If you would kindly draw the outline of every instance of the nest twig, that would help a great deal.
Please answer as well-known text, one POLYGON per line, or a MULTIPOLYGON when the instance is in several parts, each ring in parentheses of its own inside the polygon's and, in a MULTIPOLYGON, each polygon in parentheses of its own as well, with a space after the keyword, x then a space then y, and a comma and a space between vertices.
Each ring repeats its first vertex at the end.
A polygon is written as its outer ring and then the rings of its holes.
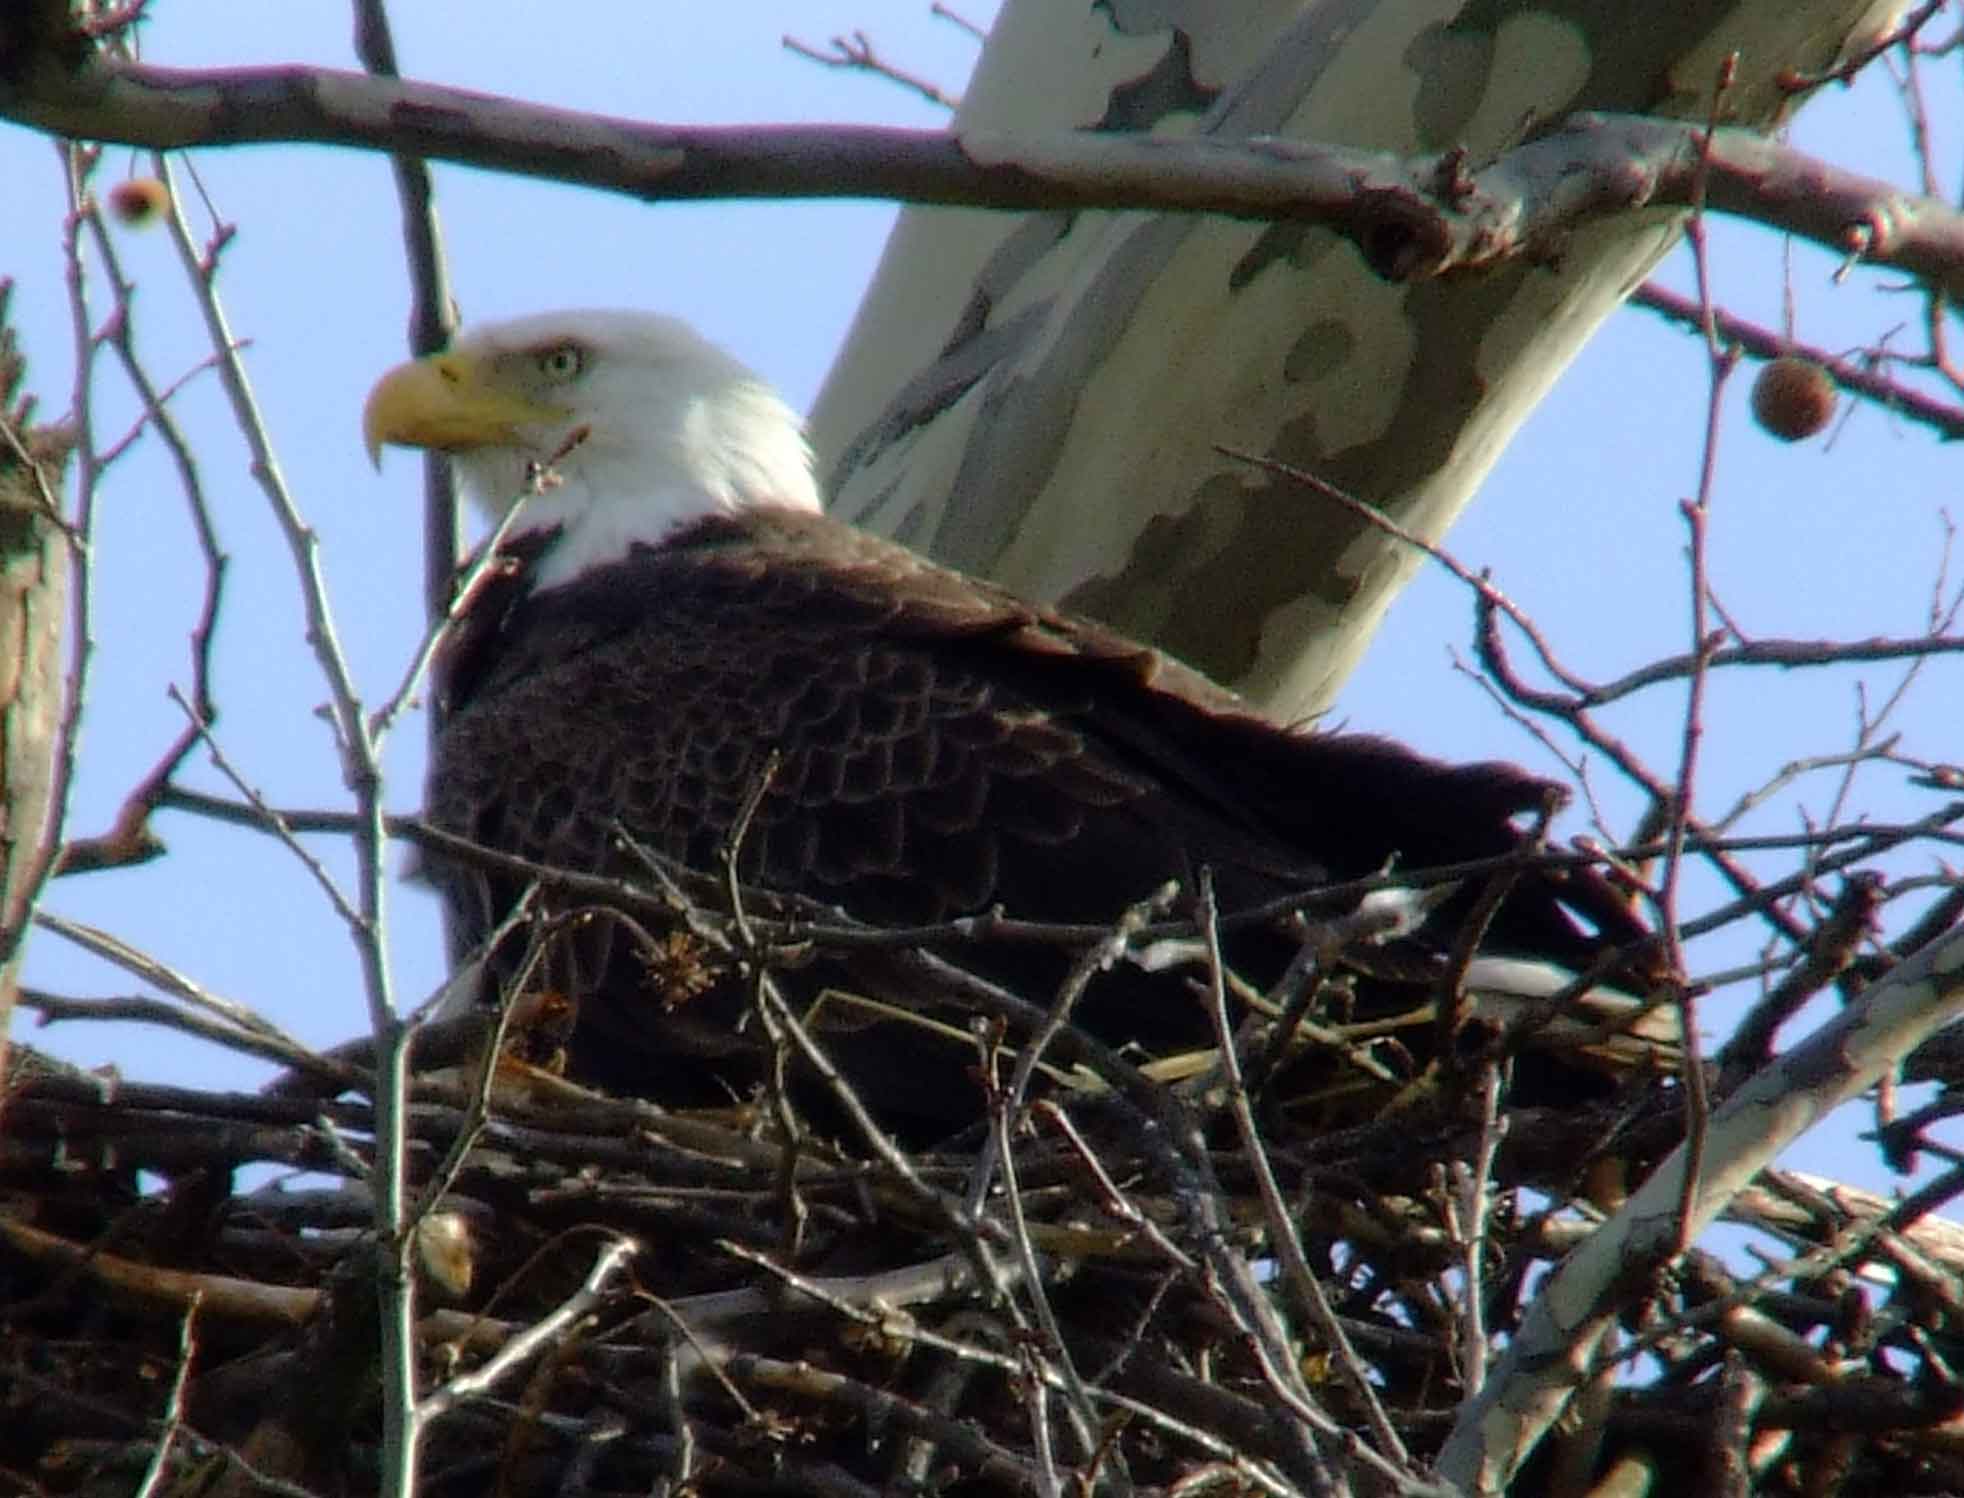
MULTIPOLYGON (((857 1139, 806 1132, 787 1147, 779 1096, 684 1112, 592 1093, 505 1055, 484 1111, 470 1070, 420 1071, 409 1114, 411 1180, 451 1182, 419 1229, 421 1394, 432 1416, 424 1469, 427 1494, 730 1492, 1318 1491, 1331 1470, 1385 1492, 1437 1492, 1427 1466, 1465 1398, 1467 1327, 1504 1340, 1548 1265, 1588 1232, 1597 1207, 1683 1137, 1677 1064, 1633 1033, 1592 1098, 1488 1112, 1491 1091, 1426 1084, 1395 1033, 1352 1027, 1325 1004, 1292 1016, 1291 1047, 1330 1046, 1341 1105, 1273 1083, 1257 1097, 1217 1052, 1120 1060, 1072 1030, 1064 1005, 1029 1004, 1052 1020, 1070 1064, 1045 1071, 987 1027, 977 1036, 976 1130, 895 1160, 857 1139), (1487 1167, 1480 1250, 1463 1243, 1470 1169, 1487 1167), (1131 1076, 1098 1077, 1101 1054, 1131 1076)), ((333 1098, 110 1083, 20 1051, 7 1084, 0 1223, 0 1481, 47 1493, 206 1492, 370 1491, 379 1463, 369 1101, 357 1090, 333 1098)), ((1923 1491, 1964 1484, 1964 1445, 1952 1434, 1964 1244, 1933 1222, 1789 1180, 1742 1196, 1734 1215, 1791 1245, 1791 1257, 1750 1279, 1703 1257, 1631 1295, 1628 1340, 1600 1365, 1604 1393, 1519 1488, 1560 1491, 1561 1473, 1637 1464, 1659 1487, 1695 1486, 1733 1457, 1690 1392, 1728 1367, 1761 1462, 1844 1461, 1853 1491, 1923 1491), (1891 1294, 1858 1288, 1886 1270, 1891 1294)), ((1258 1005, 1230 1034, 1232 982, 1215 967, 1216 1024, 1245 1067, 1273 1046, 1258 1005)), ((1507 1065, 1506 1038, 1546 1034, 1517 1020, 1496 1025, 1477 1075, 1507 1065)), ((922 981, 954 964, 920 951, 922 981)))

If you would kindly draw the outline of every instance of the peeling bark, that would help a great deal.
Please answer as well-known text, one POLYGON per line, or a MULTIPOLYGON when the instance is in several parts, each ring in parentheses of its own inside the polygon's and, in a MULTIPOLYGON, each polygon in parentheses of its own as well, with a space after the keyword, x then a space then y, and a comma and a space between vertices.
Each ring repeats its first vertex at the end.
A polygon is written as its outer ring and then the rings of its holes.
MULTIPOLYGON (((906 210, 813 414, 814 437, 840 513, 955 564, 1147 637, 1292 717, 1326 708, 1417 558, 1303 490, 1220 457, 1216 443, 1259 451, 1343 485, 1429 539, 1443 534, 1518 426, 1581 346, 1676 237, 1678 213, 1643 209, 1577 232, 1555 260, 1398 286, 1384 282, 1330 229, 1132 212, 991 213, 918 208, 906 210)), ((1408 154, 1465 147, 1472 170, 1584 109, 1706 121, 1722 59, 1739 54, 1726 117, 1752 127, 1776 124, 1799 99, 1780 80, 1823 70, 1884 27, 1898 6, 1869 0, 1709 0, 1664 12, 1612 3, 1416 5, 1367 0, 1115 3, 1066 11, 1038 0, 1008 0, 956 117, 960 131, 1131 128, 1226 138, 1272 135, 1408 154)))
POLYGON ((56 757, 65 705, 65 645, 69 581, 68 543, 54 517, 45 512, 44 495, 57 492, 69 445, 61 434, 28 431, 0 407, 0 1067, 4 1067, 6 1038, 16 995, 22 945, 33 904, 46 875, 59 829, 52 824, 56 757), (38 475, 21 460, 25 454, 39 467, 38 475))

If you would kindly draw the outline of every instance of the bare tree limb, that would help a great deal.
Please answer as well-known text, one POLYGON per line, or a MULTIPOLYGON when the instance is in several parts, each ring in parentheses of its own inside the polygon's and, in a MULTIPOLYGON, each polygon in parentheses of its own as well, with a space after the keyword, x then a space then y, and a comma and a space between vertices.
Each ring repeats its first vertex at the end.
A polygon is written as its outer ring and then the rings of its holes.
POLYGON ((1713 1112, 1696 1197, 1681 1221, 1680 1198, 1687 1161, 1683 1146, 1669 1157, 1619 1211, 1567 1259, 1534 1300, 1519 1332, 1496 1367, 1483 1397, 1465 1411, 1440 1453, 1439 1471, 1472 1493, 1502 1490, 1586 1378, 1590 1353, 1631 1292, 1672 1257, 1683 1233, 1701 1231, 1789 1144, 1833 1109, 1871 1085, 1918 1042, 1964 1012, 1964 930, 1958 930, 1905 962, 1832 1022, 1760 1071, 1713 1112))
POLYGON ((1954 296, 1964 297, 1964 215, 1943 203, 1831 165, 1747 130, 1719 129, 1701 166, 1702 128, 1647 117, 1586 114, 1477 168, 1458 152, 1412 158, 1275 139, 1172 139, 1104 132, 1029 138, 856 127, 672 127, 583 114, 427 84, 301 67, 193 71, 97 59, 74 73, 42 67, 0 87, 0 116, 53 133, 168 149, 306 142, 363 147, 615 190, 650 201, 766 197, 791 199, 857 197, 1011 210, 1095 208, 1173 210, 1324 224, 1351 239, 1377 274, 1396 281, 1557 253, 1566 235, 1591 219, 1644 207, 1689 206, 1703 170, 1709 208, 1783 229, 1859 261, 1903 270, 1954 296))
MULTIPOLYGON (((408 335, 409 352, 421 356, 446 347, 457 326, 457 314, 435 201, 434 187, 427 163, 413 154, 396 154, 391 161, 402 215, 405 258, 411 289, 408 335)), ((460 550, 461 521, 458 491, 448 455, 433 450, 424 455, 425 493, 425 607, 432 623, 443 616, 460 550)), ((399 76, 394 40, 383 0, 356 0, 355 46, 370 76, 393 79, 399 76)))
MULTIPOLYGON (((1819 365, 1836 384, 1906 418, 1927 425, 1948 439, 1964 438, 1964 407, 1938 399, 1877 371, 1868 359, 1841 356, 1821 347, 1797 342, 1716 307, 1711 315, 1719 336, 1759 359, 1768 360, 1795 353, 1819 365)), ((1631 294, 1631 301, 1683 326, 1696 327, 1703 317, 1697 303, 1654 281, 1647 281, 1631 294)))

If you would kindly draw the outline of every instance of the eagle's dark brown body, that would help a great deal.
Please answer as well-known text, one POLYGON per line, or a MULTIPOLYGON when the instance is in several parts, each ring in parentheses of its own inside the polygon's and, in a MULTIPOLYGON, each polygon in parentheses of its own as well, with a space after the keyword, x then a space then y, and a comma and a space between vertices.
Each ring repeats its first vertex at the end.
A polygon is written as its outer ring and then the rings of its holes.
MULTIPOLYGON (((778 756, 743 849, 741 870, 757 886, 812 895, 869 922, 924 922, 999 906, 1017 918, 1105 923, 1161 884, 1211 867, 1225 910, 1333 879, 1494 856, 1517 845, 1514 817, 1539 805, 1549 786, 1508 765, 1444 766, 1380 739, 1282 729, 1199 675, 1103 628, 1030 605, 821 516, 764 509, 698 522, 667 543, 535 594, 522 564, 474 607, 445 671, 449 716, 435 754, 428 811, 436 825, 494 848, 580 871, 634 872, 613 846, 616 823, 645 847, 712 870, 740 807, 778 756)), ((732 1042, 727 1011, 663 1008, 619 926, 608 925, 562 982, 584 989, 574 1069, 612 1084, 680 1086, 732 1042)), ((1531 874, 1517 885, 1489 928, 1489 947, 1582 967, 1603 943, 1641 934, 1622 902, 1599 882, 1531 874)), ((1180 978, 1125 971, 1099 981, 1083 1018, 1108 1041, 1201 1045, 1209 1033, 1180 978)), ((479 941, 514 899, 516 886, 442 863, 431 870, 455 908, 460 939, 479 941)), ((859 1077, 874 1101, 971 1118, 975 1098, 859 1077)), ((1265 931, 1244 940, 1243 960, 1272 968, 1286 949, 1265 931)), ((1433 917, 1441 946, 1474 895, 1469 889, 1433 917)), ((1034 952, 1021 980, 1060 972, 1055 953, 1034 952)), ((733 1061, 713 1086, 744 1087, 745 1067, 733 1061)))

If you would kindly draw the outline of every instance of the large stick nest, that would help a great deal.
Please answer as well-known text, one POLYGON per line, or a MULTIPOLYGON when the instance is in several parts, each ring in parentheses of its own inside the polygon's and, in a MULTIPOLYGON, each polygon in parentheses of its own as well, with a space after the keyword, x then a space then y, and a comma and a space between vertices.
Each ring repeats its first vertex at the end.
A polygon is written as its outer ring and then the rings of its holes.
MULTIPOLYGON (((1330 1046, 1350 1084, 1341 1111, 1241 1087, 1218 1054, 1121 1058, 1063 1030, 1074 1086, 1023 1082, 1015 1029, 981 1012, 972 1028, 975 1126, 929 1151, 873 1140, 841 1099, 836 1130, 787 1139, 791 1100, 768 1087, 721 1110, 684 1112, 592 1094, 511 1053, 487 1068, 484 1019, 435 1023, 419 1038, 406 1164, 421 1223, 402 1258, 418 1282, 418 1391, 435 1405, 423 1451, 423 1494, 1123 1490, 1414 1491, 1467 1396, 1470 1339, 1509 1336, 1543 1275, 1685 1131, 1684 1088, 1673 1046, 1638 1035, 1578 1040, 1601 1086, 1558 1107, 1511 1107, 1504 1084, 1513 1045, 1547 1041, 1547 1025, 1475 1026, 1442 1066, 1397 1030, 1348 1033, 1317 1001, 1293 1044, 1330 1046)), ((359 1044, 258 1094, 117 1083, 16 1050, 8 1080, 0 1241, 0 1485, 51 1494, 214 1493, 374 1492, 382 1463, 377 1275, 397 1259, 373 1234, 371 1055, 359 1044)), ((1964 1242, 1932 1219, 1893 1232, 1884 1202, 1767 1176, 1733 1212, 1786 1251, 1752 1280, 1700 1249, 1630 1292, 1620 1335, 1600 1350, 1569 1427, 1542 1446, 1515 1491, 1929 1492, 1964 1488, 1955 1385, 1964 1242)), ((757 986, 758 1019, 781 1033, 790 1075, 816 1077, 794 975, 757 986)), ((1256 1060, 1274 1032, 1246 1025, 1236 1051, 1256 1060)), ((960 981, 946 957, 921 952, 921 971, 960 981)))

